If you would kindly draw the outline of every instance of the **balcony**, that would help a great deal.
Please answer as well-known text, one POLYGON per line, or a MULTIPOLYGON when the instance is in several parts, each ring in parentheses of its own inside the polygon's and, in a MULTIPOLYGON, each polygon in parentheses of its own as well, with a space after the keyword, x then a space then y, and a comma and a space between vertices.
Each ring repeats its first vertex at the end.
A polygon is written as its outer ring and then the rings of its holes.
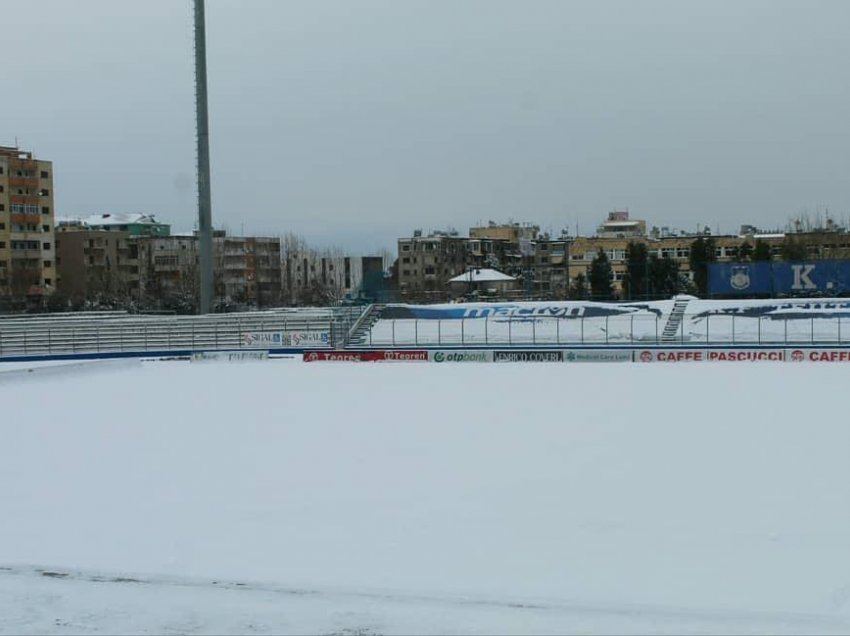
POLYGON ((23 249, 11 249, 11 257, 13 261, 29 261, 31 265, 41 268, 41 260, 42 254, 41 250, 23 249))
POLYGON ((19 187, 23 188, 32 187, 38 190, 38 182, 39 180, 37 175, 23 177, 12 174, 9 175, 9 187, 19 187))
POLYGON ((10 220, 13 225, 34 225, 40 227, 42 220, 41 215, 37 213, 12 213, 10 216, 10 220))

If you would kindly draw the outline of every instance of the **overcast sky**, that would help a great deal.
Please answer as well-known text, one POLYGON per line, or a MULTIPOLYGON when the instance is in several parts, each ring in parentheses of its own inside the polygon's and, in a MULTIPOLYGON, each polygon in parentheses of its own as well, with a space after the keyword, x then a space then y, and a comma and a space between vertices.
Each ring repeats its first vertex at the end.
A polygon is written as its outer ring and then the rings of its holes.
MULTIPOLYGON (((453 225, 463 233, 478 221, 532 221, 556 233, 567 227, 589 233, 610 209, 627 209, 650 224, 692 229, 701 224, 733 233, 741 222, 777 228, 804 210, 845 219, 850 211, 850 1, 752 1, 384 0, 207 0, 213 221, 235 233, 276 234, 293 231, 317 243, 341 245, 357 252, 395 246, 396 237, 453 225)), ((14 144, 55 162, 56 209, 60 217, 112 211, 149 212, 181 231, 193 228, 195 213, 192 0, 0 0, 5 64, 0 79, 0 144, 14 144)))

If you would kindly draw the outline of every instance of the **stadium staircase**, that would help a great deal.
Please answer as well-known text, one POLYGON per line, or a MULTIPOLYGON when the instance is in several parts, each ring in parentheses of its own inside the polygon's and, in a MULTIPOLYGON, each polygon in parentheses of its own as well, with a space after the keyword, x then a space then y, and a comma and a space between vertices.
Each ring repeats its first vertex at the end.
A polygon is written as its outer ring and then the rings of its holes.
POLYGON ((380 318, 385 305, 381 304, 371 304, 367 309, 358 319, 352 327, 348 334, 346 341, 346 346, 361 346, 370 344, 368 336, 370 331, 373 326, 380 318))
POLYGON ((662 333, 662 342, 669 343, 677 341, 680 328, 689 303, 694 298, 691 296, 680 295, 673 298, 674 303, 662 333))

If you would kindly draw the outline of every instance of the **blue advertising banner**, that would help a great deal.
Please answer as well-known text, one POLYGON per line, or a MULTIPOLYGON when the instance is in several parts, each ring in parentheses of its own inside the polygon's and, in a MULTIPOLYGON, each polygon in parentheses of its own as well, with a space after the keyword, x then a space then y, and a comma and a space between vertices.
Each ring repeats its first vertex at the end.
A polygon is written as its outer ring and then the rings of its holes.
POLYGON ((775 263, 773 271, 774 286, 778 293, 819 294, 834 295, 850 291, 850 261, 844 260, 824 260, 818 261, 795 263, 775 263))
POLYGON ((771 270, 772 262, 758 262, 756 263, 714 263, 709 265, 709 295, 735 295, 772 294, 772 275, 771 270))
POLYGON ((381 312, 381 319, 484 319, 488 318, 518 321, 523 319, 532 320, 540 318, 593 318, 611 316, 618 316, 648 312, 660 316, 662 311, 648 303, 615 304, 611 303, 577 302, 570 302, 534 304, 536 303, 502 304, 494 303, 490 304, 424 307, 412 305, 402 305, 385 307, 381 312))
POLYGON ((832 296, 850 292, 850 260, 821 260, 805 262, 714 263, 709 266, 709 294, 714 295, 752 295, 765 294, 788 295, 825 295, 832 296))

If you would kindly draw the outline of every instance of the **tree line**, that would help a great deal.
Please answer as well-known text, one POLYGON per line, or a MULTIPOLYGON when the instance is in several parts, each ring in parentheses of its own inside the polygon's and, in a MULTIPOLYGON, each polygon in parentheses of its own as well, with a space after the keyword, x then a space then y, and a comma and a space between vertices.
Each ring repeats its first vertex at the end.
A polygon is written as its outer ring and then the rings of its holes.
MULTIPOLYGON (((605 251, 600 247, 590 266, 587 275, 579 274, 571 284, 569 295, 571 299, 614 300, 642 300, 665 299, 677 294, 686 293, 705 297, 708 293, 708 274, 710 264, 716 261, 717 243, 711 236, 697 238, 691 243, 688 260, 692 278, 681 272, 678 261, 666 255, 661 256, 649 250, 645 243, 633 241, 627 245, 625 257, 626 267, 621 284, 622 291, 618 296, 613 285, 614 275, 610 261, 605 251)), ((739 247, 738 259, 743 262, 771 261, 773 256, 771 246, 761 239, 756 239, 753 245, 746 241, 739 247)), ((788 261, 804 260, 807 256, 806 246, 793 236, 786 236, 780 249, 780 259, 788 261)))

